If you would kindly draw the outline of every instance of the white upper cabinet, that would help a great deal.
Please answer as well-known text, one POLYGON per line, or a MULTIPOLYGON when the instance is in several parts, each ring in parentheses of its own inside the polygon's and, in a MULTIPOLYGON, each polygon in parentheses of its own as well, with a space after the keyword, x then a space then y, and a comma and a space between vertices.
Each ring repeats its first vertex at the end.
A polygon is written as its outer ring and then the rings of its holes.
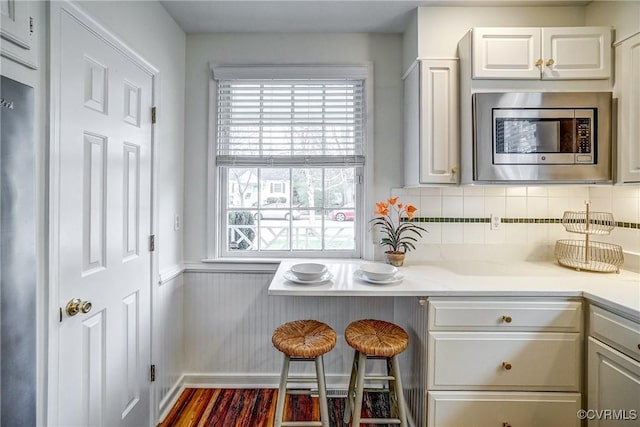
POLYGON ((28 1, 8 0, 0 0, 0 56, 7 58, 20 64, 32 69, 37 69, 37 53, 34 48, 35 44, 33 42, 35 28, 35 24, 32 16, 32 2, 28 1))
POLYGON ((25 49, 31 49, 31 19, 28 7, 28 2, 22 2, 14 0, 0 0, 0 36, 25 49))
POLYGON ((517 28, 501 27, 492 28, 473 28, 473 79, 542 79, 546 80, 563 79, 607 79, 611 77, 611 29, 607 27, 559 27, 537 28, 521 27, 517 28))
POLYGON ((425 59, 417 62, 415 67, 405 76, 404 87, 405 140, 404 144, 405 156, 405 186, 413 186, 424 184, 458 184, 458 160, 459 142, 458 111, 458 60, 425 59))
POLYGON ((640 32, 616 47, 616 83, 615 96, 618 100, 618 128, 616 182, 621 183, 635 183, 640 182, 640 119, 640 61, 640 32))

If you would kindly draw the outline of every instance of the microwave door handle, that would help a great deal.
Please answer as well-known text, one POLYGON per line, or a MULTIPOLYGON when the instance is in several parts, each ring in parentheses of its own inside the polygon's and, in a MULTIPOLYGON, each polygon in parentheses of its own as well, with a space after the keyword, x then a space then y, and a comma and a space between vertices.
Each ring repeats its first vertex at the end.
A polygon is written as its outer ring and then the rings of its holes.
MULTIPOLYGON (((550 119, 574 118, 576 110, 572 109, 498 109, 494 111, 494 118, 509 118, 550 119)), ((584 109, 579 111, 585 111, 584 109)))

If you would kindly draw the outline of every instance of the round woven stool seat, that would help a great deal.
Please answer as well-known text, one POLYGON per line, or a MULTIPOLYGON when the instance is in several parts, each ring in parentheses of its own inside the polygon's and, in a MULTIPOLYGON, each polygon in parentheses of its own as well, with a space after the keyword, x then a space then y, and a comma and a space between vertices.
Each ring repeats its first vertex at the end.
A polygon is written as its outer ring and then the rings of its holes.
POLYGON ((312 358, 320 356, 328 352, 333 349, 336 343, 336 333, 331 327, 324 323, 314 320, 298 320, 283 324, 276 328, 272 336, 272 343, 278 350, 289 356, 295 357, 312 358))
POLYGON ((347 342, 351 347, 360 352, 367 355, 385 357, 392 357, 404 351, 408 345, 409 338, 406 332, 400 327, 392 323, 380 320, 368 319, 364 319, 353 322, 349 324, 345 331, 345 338, 347 342))

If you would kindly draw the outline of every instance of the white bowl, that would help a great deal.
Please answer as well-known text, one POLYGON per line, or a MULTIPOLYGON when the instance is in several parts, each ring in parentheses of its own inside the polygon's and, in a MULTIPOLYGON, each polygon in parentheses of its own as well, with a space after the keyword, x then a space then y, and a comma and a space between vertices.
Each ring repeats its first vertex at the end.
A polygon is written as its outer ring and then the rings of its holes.
POLYGON ((360 269, 362 272, 368 279, 378 281, 384 281, 392 279, 398 271, 396 267, 388 264, 376 263, 372 263, 370 264, 365 264, 360 266, 360 269))
POLYGON ((325 265, 316 263, 302 263, 291 266, 290 270, 298 279, 307 281, 318 280, 327 272, 327 268, 325 265))

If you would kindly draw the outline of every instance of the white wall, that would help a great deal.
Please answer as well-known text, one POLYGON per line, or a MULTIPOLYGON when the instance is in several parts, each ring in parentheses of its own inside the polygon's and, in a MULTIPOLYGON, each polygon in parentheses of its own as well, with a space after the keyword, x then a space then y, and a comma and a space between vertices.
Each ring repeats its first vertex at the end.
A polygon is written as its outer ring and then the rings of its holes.
POLYGON ((584 25, 585 15, 584 7, 578 6, 565 6, 562 7, 418 7, 418 26, 419 30, 418 55, 427 58, 436 58, 443 57, 448 58, 457 57, 457 43, 473 26, 577 26, 584 25))
POLYGON ((105 27, 110 30, 160 71, 158 102, 158 123, 157 127, 159 208, 157 246, 159 253, 159 268, 161 272, 174 267, 183 261, 183 231, 174 231, 174 214, 182 214, 184 182, 184 99, 186 36, 160 3, 153 1, 128 1, 124 2, 104 1, 83 1, 77 3, 105 27))
POLYGON ((187 78, 186 97, 185 180, 186 184, 185 201, 185 260, 196 261, 206 257, 206 201, 208 113, 209 61, 219 64, 234 63, 238 64, 307 63, 373 63, 374 77, 374 198, 388 197, 391 187, 402 185, 402 83, 401 79, 402 49, 401 35, 343 34, 265 34, 243 33, 239 34, 196 34, 187 36, 187 78))
POLYGON ((631 36, 640 31, 640 2, 636 1, 595 1, 587 5, 586 9, 585 24, 588 25, 598 26, 603 25, 608 26, 610 25, 615 27, 614 44, 631 36))

